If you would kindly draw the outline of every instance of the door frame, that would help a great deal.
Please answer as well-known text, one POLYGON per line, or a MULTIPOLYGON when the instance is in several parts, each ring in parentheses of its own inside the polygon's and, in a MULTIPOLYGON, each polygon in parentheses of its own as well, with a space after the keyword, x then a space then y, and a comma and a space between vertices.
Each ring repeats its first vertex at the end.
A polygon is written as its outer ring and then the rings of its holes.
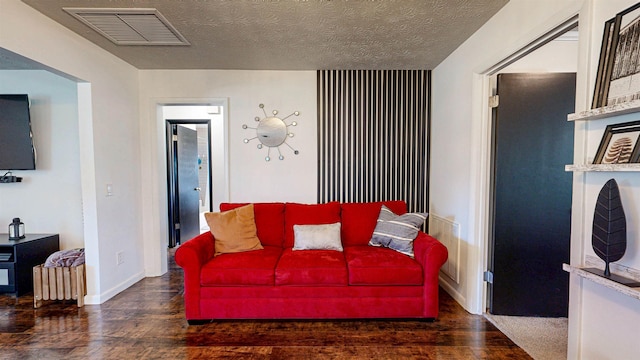
POLYGON ((491 85, 493 76, 506 67, 524 57, 570 30, 578 26, 578 13, 564 21, 527 45, 517 50, 502 60, 475 73, 474 80, 475 107, 480 115, 480 121, 474 123, 473 132, 480 134, 478 148, 481 150, 476 153, 476 158, 472 162, 471 173, 479 175, 478 181, 474 183, 471 193, 471 204, 479 204, 478 210, 470 221, 470 227, 474 237, 478 240, 478 249, 475 260, 475 279, 470 279, 475 285, 475 291, 470 304, 474 313, 482 314, 486 312, 488 300, 488 288, 483 274, 489 269, 490 251, 490 244, 489 237, 491 233, 493 220, 492 213, 492 180, 494 168, 492 159, 493 137, 493 130, 492 122, 493 110, 489 105, 489 97, 494 95, 491 85))
POLYGON ((213 186, 216 190, 214 197, 214 211, 220 202, 229 202, 230 191, 229 184, 229 98, 171 98, 152 98, 148 103, 148 110, 145 114, 149 119, 148 125, 141 129, 142 133, 141 152, 147 155, 143 167, 148 170, 147 181, 142 188, 143 196, 143 214, 142 218, 143 226, 145 254, 145 276, 159 276, 168 272, 168 220, 167 211, 168 204, 166 178, 167 173, 166 162, 166 141, 165 118, 163 112, 164 106, 219 106, 223 110, 220 122, 212 121, 212 165, 215 172, 213 176, 213 186))
POLYGON ((211 119, 195 119, 191 120, 185 119, 166 119, 166 142, 167 164, 167 186, 168 208, 168 221, 169 247, 175 247, 178 243, 178 238, 182 244, 182 239, 179 239, 179 233, 174 225, 176 217, 179 212, 177 201, 178 170, 176 164, 177 154, 175 150, 175 144, 173 140, 173 126, 182 125, 207 125, 207 153, 209 208, 211 212, 213 208, 213 187, 212 156, 211 143, 212 139, 211 132, 211 119))

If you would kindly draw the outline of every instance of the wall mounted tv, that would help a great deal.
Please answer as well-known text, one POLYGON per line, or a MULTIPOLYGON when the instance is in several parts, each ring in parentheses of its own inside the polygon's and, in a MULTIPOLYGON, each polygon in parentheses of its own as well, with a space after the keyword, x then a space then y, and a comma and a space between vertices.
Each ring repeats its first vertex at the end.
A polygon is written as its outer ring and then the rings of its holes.
POLYGON ((0 170, 10 171, 11 170, 35 170, 35 149, 33 143, 30 118, 28 95, 23 94, 19 95, 0 95, 0 170))

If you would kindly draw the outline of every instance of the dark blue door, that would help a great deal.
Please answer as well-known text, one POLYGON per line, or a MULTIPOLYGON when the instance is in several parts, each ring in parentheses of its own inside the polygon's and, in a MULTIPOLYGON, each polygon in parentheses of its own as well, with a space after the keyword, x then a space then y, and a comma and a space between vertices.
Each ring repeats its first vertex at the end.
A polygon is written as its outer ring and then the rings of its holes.
POLYGON ((569 262, 571 215, 572 172, 565 172, 565 165, 573 163, 574 124, 567 121, 567 115, 575 110, 575 73, 542 73, 537 74, 498 74, 498 87, 499 103, 494 118, 494 225, 492 249, 492 259, 493 284, 489 286, 490 294, 490 313, 498 315, 510 315, 556 317, 566 317, 568 312, 568 274, 562 270, 562 264, 569 262))

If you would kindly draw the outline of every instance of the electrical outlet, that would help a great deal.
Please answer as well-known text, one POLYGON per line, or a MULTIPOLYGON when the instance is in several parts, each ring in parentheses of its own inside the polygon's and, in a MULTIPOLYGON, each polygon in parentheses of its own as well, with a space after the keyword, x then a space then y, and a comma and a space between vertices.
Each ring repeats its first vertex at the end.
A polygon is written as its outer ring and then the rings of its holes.
POLYGON ((124 263, 124 253, 121 251, 116 253, 117 263, 117 265, 120 265, 124 263))

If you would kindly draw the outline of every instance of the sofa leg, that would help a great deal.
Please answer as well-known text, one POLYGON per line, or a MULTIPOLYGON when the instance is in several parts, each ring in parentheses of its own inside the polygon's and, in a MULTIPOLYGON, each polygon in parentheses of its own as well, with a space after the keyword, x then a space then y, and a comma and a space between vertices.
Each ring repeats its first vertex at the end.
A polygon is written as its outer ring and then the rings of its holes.
POLYGON ((211 322, 211 320, 187 320, 188 324, 191 325, 202 325, 211 322))

